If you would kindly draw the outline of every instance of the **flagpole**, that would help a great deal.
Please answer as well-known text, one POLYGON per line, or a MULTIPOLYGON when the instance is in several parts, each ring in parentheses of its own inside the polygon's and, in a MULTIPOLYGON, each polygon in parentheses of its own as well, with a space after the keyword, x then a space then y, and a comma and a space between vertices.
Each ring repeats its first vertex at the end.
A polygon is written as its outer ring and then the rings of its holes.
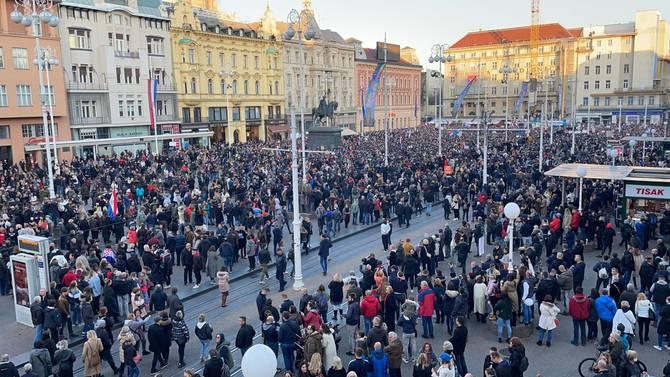
POLYGON ((387 49, 386 34, 385 32, 384 43, 384 89, 386 92, 386 120, 384 130, 384 138, 385 152, 384 165, 388 167, 388 132, 390 117, 390 97, 388 89, 388 81, 387 58, 387 49))

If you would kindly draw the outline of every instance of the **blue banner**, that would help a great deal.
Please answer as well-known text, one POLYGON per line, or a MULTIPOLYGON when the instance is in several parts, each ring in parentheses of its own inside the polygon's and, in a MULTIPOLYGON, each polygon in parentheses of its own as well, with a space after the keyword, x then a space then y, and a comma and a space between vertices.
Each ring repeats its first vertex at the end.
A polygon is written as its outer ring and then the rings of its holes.
POLYGON ((472 76, 468 81, 466 85, 458 97, 454 104, 454 108, 452 111, 452 117, 455 117, 458 113, 464 99, 472 85, 477 78, 477 76, 472 76))
POLYGON ((364 125, 367 127, 374 127, 375 119, 374 119, 376 103, 376 97, 379 90, 379 86, 381 77, 382 70, 384 67, 384 63, 378 63, 376 68, 371 77, 367 90, 365 101, 363 105, 364 120, 364 125))
POLYGON ((520 94, 515 103, 513 113, 515 113, 519 112, 520 107, 526 94, 527 94, 528 88, 528 82, 523 82, 522 85, 522 89, 520 94))

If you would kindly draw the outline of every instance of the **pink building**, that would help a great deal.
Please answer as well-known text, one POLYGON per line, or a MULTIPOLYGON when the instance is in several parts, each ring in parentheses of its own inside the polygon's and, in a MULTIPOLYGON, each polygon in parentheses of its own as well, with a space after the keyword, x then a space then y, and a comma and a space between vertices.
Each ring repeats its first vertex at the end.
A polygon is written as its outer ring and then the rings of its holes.
MULTIPOLYGON (((0 160, 8 160, 15 164, 22 160, 42 161, 44 152, 37 144, 44 141, 40 89, 37 67, 34 63, 36 53, 35 42, 31 28, 12 22, 9 16, 14 9, 14 0, 0 0, 0 160)), ((56 65, 49 73, 53 94, 52 98, 57 140, 70 140, 70 130, 67 111, 67 104, 62 66, 56 65)), ((62 59, 57 28, 52 28, 42 23, 41 47, 50 50, 57 60, 62 59)), ((72 156, 69 148, 58 150, 58 159, 68 159, 72 156)))
POLYGON ((407 60, 401 54, 397 45, 387 45, 387 63, 386 72, 388 87, 384 87, 385 78, 382 76, 375 102, 374 117, 374 125, 368 125, 363 130, 364 120, 362 114, 362 104, 366 95, 371 78, 379 63, 384 63, 383 43, 378 44, 378 49, 361 48, 360 41, 353 39, 347 41, 355 46, 355 71, 356 107, 356 126, 358 132, 367 132, 371 130, 383 130, 386 119, 389 117, 389 129, 416 127, 421 121, 421 75, 422 67, 407 60))

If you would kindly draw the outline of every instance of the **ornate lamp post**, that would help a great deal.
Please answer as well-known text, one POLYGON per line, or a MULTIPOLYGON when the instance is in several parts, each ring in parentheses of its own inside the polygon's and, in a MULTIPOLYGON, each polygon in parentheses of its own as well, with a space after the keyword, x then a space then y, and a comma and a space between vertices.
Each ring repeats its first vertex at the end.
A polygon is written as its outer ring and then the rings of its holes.
POLYGON ((306 40, 318 39, 314 26, 315 22, 312 13, 306 10, 298 11, 292 8, 287 17, 287 21, 289 28, 283 33, 283 39, 288 41, 293 39, 297 32, 299 45, 300 63, 300 90, 299 94, 300 98, 300 114, 301 132, 302 154, 302 167, 303 181, 306 181, 306 176, 305 131, 304 120, 305 100, 304 96, 305 88, 305 78, 304 67, 306 63, 304 55, 303 42, 303 38, 306 40))
POLYGON ((224 81, 224 88, 226 96, 226 117, 228 133, 228 144, 229 148, 231 146, 233 141, 232 120, 229 114, 232 115, 232 112, 229 105, 230 91, 233 87, 233 85, 225 80, 227 78, 233 79, 237 77, 237 73, 230 71, 220 71, 219 75, 224 81))
POLYGON ((517 203, 513 202, 510 202, 505 205, 504 210, 504 215, 509 219, 508 230, 509 243, 508 260, 508 271, 513 272, 513 242, 514 221, 518 217, 520 213, 520 209, 517 203))
POLYGON ((439 71, 440 84, 438 113, 436 115, 439 123, 438 128, 438 155, 442 157, 442 128, 443 106, 443 94, 444 78, 442 74, 442 64, 453 61, 453 57, 449 54, 445 54, 449 48, 449 44, 436 44, 432 46, 431 53, 429 60, 430 63, 438 63, 439 71))
MULTIPOLYGON (((57 15, 51 13, 53 6, 53 0, 15 0, 15 9, 10 14, 10 19, 14 22, 26 26, 32 26, 32 32, 35 39, 35 58, 34 62, 38 67, 38 73, 40 89, 40 99, 42 107, 43 132, 45 139, 45 144, 49 182, 49 194, 51 199, 55 199, 54 181, 52 164, 48 118, 47 113, 51 114, 53 127, 53 116, 50 85, 45 86, 42 71, 47 72, 47 80, 50 67, 55 66, 58 62, 52 55, 48 49, 44 49, 40 47, 40 37, 42 33, 42 22, 53 28, 58 26, 60 20, 57 15), (42 101, 42 96, 46 96, 46 101, 42 101)), ((55 129, 51 130, 54 138, 54 149, 55 147, 55 129)))
POLYGON ((577 167, 576 172, 579 177, 579 206, 578 210, 581 215, 582 211, 582 198, 583 178, 586 176, 587 172, 586 168, 581 165, 577 167))

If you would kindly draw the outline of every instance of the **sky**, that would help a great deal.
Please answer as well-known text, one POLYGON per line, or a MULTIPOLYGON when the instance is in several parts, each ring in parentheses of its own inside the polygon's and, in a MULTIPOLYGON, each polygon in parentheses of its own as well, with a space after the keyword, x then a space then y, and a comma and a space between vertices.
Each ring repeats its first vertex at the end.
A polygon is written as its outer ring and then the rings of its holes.
MULTIPOLYGON (((421 64, 426 68, 432 45, 439 43, 453 44, 468 32, 480 30, 530 25, 530 0, 356 0, 312 0, 312 7, 320 27, 337 31, 345 38, 353 37, 362 41, 364 47, 374 47, 376 41, 383 41, 385 31, 388 42, 415 48, 421 64)), ((565 27, 573 27, 632 22, 636 10, 658 9, 664 19, 670 20, 670 0, 540 0, 540 23, 559 22, 565 27)), ((268 1, 276 19, 284 22, 290 10, 294 8, 300 10, 303 6, 303 0, 219 0, 221 10, 235 13, 241 21, 256 21, 262 16, 268 1)))

